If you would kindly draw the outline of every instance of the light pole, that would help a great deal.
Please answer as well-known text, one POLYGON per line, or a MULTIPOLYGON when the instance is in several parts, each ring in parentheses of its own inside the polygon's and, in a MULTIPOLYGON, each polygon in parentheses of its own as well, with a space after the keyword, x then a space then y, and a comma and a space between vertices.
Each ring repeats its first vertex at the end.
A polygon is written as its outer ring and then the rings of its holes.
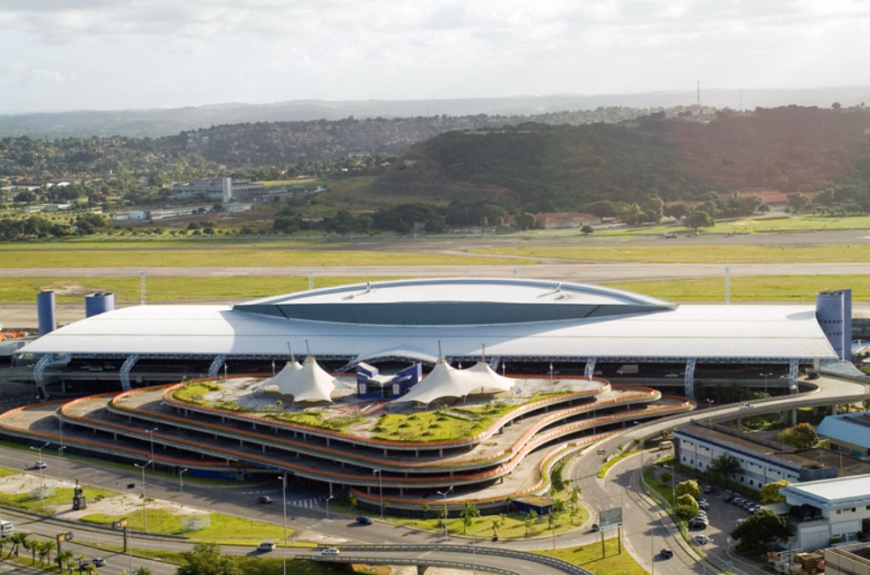
POLYGON ((287 575, 286 551, 287 547, 287 510, 286 497, 287 477, 286 472, 281 476, 282 482, 282 494, 283 516, 283 534, 282 557, 283 575, 287 575))
POLYGON ((768 393, 768 377, 773 376, 772 372, 768 372, 758 374, 764 378, 764 389, 765 393, 768 393))
POLYGON ((183 480, 183 474, 189 471, 190 470, 186 468, 179 471, 180 489, 181 493, 183 494, 184 481, 183 480))
POLYGON ((326 505, 326 519, 328 523, 330 521, 329 508, 329 504, 330 500, 334 499, 334 496, 330 495, 325 501, 326 505))
POLYGON ((143 528, 143 532, 147 534, 147 526, 146 503, 146 494, 145 471, 146 468, 153 463, 150 459, 149 461, 141 465, 134 462, 134 466, 140 469, 142 474, 142 506, 143 528))
POLYGON ((63 432, 63 421, 59 419, 58 420, 59 429, 60 443, 60 447, 59 454, 61 457, 60 453, 65 448, 63 432))
POLYGON ((149 434, 150 438, 150 451, 151 459, 149 462, 152 467, 152 473, 154 470, 154 435, 153 437, 154 432, 158 430, 156 426, 155 428, 149 430, 145 430, 145 433, 149 434))
POLYGON ((37 465, 39 469, 40 473, 40 493, 41 509, 45 510, 44 509, 44 493, 45 489, 44 480, 44 469, 45 465, 43 461, 41 456, 42 450, 49 446, 51 443, 47 443, 39 448, 32 446, 30 448, 38 452, 38 460, 37 465))
POLYGON ((451 493, 454 487, 450 486, 445 492, 437 491, 438 495, 443 496, 443 508, 445 512, 443 520, 444 524, 445 532, 445 544, 449 539, 449 533, 447 525, 447 512, 446 514, 447 508, 446 500, 448 494, 451 493))
POLYGON ((706 401, 708 404, 708 424, 711 429, 712 429, 712 408, 715 403, 715 401, 707 397, 706 401))

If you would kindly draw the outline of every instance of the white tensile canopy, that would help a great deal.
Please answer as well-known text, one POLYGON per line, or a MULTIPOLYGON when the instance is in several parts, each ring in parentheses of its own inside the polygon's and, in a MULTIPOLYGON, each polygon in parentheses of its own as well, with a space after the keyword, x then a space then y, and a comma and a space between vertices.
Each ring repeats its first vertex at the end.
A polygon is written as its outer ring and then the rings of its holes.
POLYGON ((451 397, 457 398, 479 393, 508 391, 514 384, 513 380, 497 375, 487 364, 480 362, 470 368, 464 370, 453 368, 444 359, 439 359, 432 371, 420 382, 412 387, 407 394, 392 401, 397 403, 414 401, 422 403, 429 403, 440 398, 451 397))
POLYGON ((294 402, 315 401, 331 401, 332 392, 342 386, 339 382, 320 367, 313 356, 308 356, 301 367, 297 362, 289 362, 276 376, 264 383, 263 387, 271 386, 276 387, 279 394, 293 396, 294 402))

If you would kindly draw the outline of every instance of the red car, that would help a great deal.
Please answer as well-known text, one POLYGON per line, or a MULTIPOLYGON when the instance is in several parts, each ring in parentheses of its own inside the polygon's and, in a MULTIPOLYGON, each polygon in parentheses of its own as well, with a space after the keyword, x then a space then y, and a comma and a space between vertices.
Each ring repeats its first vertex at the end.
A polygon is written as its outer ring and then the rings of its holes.
POLYGON ((274 503, 272 498, 268 496, 263 495, 258 498, 258 503, 263 504, 270 504, 274 503))

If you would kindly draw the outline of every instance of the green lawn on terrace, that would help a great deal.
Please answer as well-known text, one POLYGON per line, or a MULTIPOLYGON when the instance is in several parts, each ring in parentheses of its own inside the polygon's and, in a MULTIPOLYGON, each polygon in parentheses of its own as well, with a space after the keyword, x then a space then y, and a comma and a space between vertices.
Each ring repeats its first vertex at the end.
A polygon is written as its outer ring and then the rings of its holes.
POLYGON ((836 244, 813 246, 776 247, 741 244, 675 244, 662 240, 661 245, 628 245, 606 246, 585 245, 578 241, 578 246, 537 246, 530 244, 526 246, 473 249, 469 253, 536 258, 547 258, 601 262, 664 263, 746 264, 761 263, 864 263, 870 260, 870 245, 856 244, 836 244))
MULTIPOLYGON (((860 275, 817 275, 813 276, 784 276, 730 277, 730 297, 732 302, 784 302, 813 304, 818 292, 831 289, 852 288, 854 301, 870 301, 870 286, 867 282, 867 277, 860 275)), ((608 287, 635 292, 676 302, 713 302, 720 303, 724 301, 724 278, 704 278, 702 279, 682 279, 678 282, 666 280, 606 283, 608 287)))

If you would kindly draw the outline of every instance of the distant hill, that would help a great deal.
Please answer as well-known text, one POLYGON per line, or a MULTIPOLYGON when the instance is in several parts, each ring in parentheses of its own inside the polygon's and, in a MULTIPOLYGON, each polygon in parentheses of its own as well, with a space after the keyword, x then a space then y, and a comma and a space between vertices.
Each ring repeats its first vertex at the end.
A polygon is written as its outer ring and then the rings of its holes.
POLYGON ((633 202, 655 193, 666 201, 699 198, 707 192, 752 188, 778 189, 784 191, 816 191, 854 176, 860 159, 870 157, 870 109, 827 110, 791 106, 748 114, 720 114, 710 122, 679 118, 665 119, 654 116, 617 125, 551 126, 529 123, 498 130, 447 133, 416 145, 373 185, 382 193, 413 196, 429 195, 445 199, 514 198, 518 203, 539 209, 574 209, 586 203, 604 199, 633 202))
MULTIPOLYGON (((281 122, 348 118, 462 116, 482 114, 516 116, 525 116, 569 110, 594 110, 601 107, 620 107, 644 109, 668 108, 696 104, 696 91, 682 91, 611 95, 557 95, 496 98, 388 101, 382 100, 356 101, 292 101, 269 104, 253 104, 233 103, 172 109, 67 112, 0 115, 0 136, 21 136, 58 138, 120 135, 136 137, 157 137, 224 124, 263 122, 281 122)), ((743 109, 792 105, 829 107, 835 101, 847 107, 870 101, 870 86, 796 90, 742 90, 743 109)), ((741 106, 741 93, 737 90, 703 90, 702 103, 706 106, 737 109, 741 106)))

